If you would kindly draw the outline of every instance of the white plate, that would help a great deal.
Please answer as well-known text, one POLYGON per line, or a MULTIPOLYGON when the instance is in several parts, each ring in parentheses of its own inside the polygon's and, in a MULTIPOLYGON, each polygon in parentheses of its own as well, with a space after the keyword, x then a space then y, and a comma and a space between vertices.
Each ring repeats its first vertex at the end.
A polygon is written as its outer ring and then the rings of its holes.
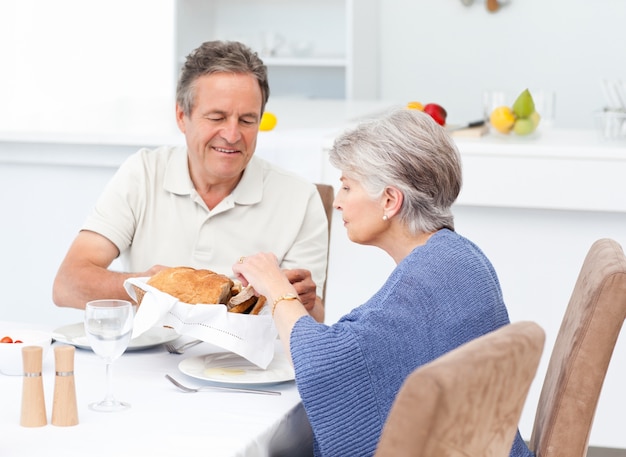
POLYGON ((218 353, 188 358, 179 363, 178 368, 182 373, 198 379, 220 383, 235 384, 266 384, 290 381, 295 380, 295 374, 290 362, 284 353, 276 353, 268 368, 263 370, 237 354, 230 353, 218 353))
MULTIPOLYGON (((161 344, 175 340, 180 336, 174 329, 159 327, 154 327, 145 332, 137 338, 132 338, 126 351, 134 351, 152 348, 161 344)), ((53 331, 52 336, 55 340, 66 344, 70 344, 82 349, 91 349, 89 342, 84 330, 84 324, 81 322, 60 327, 53 331)))

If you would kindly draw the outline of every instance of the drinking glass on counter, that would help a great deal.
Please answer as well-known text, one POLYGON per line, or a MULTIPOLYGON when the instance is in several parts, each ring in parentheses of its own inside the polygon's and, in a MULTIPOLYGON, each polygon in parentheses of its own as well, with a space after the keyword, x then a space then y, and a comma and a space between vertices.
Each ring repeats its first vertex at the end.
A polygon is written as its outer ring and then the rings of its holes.
POLYGON ((89 408, 96 411, 111 412, 125 410, 131 406, 127 403, 118 401, 114 397, 112 391, 112 363, 123 354, 127 348, 131 338, 133 326, 133 309, 130 302, 123 300, 106 299, 87 302, 85 310, 84 325, 86 334, 92 350, 104 360, 106 364, 107 391, 104 400, 90 404, 89 408))
POLYGON ((601 140, 615 141, 617 140, 622 141, 626 140, 626 111, 618 109, 605 108, 594 113, 596 129, 601 140))

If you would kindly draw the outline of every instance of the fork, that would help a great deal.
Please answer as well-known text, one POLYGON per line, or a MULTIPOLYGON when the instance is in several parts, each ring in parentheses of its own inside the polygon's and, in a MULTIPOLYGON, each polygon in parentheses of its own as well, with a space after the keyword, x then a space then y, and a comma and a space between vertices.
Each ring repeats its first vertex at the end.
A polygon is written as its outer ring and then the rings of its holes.
POLYGON ((196 388, 192 388, 184 385, 179 382, 168 374, 164 376, 172 383, 177 387, 184 392, 189 393, 194 393, 203 391, 218 390, 223 390, 235 392, 249 393, 271 395, 281 395, 281 392, 277 391, 264 390, 254 389, 249 389, 232 387, 224 386, 204 386, 196 388))
POLYGON ((189 342, 188 342, 178 347, 177 347, 170 343, 165 343, 165 347, 169 353, 174 354, 183 354, 186 349, 190 348, 199 344, 203 342, 203 340, 194 340, 189 342))

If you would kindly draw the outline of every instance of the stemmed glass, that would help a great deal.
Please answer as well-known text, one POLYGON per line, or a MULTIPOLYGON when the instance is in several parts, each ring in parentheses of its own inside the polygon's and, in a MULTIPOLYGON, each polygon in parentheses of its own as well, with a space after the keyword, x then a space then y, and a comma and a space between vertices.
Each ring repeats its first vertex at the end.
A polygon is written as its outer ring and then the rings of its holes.
POLYGON ((112 412, 126 409, 131 406, 127 403, 117 401, 112 394, 112 363, 124 353, 130 341, 133 327, 133 309, 130 301, 107 299, 91 301, 86 304, 84 320, 84 328, 92 350, 106 362, 107 392, 103 401, 90 403, 89 408, 96 411, 112 412))

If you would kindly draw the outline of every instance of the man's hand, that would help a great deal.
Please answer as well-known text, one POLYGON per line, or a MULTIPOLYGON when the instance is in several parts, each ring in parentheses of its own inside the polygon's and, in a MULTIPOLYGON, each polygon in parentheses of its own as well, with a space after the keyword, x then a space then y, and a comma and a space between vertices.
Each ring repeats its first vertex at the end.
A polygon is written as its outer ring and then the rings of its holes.
POLYGON ((324 304, 316 292, 316 285, 312 279, 310 271, 303 269, 294 269, 290 270, 283 270, 286 276, 297 292, 301 301, 305 308, 314 319, 319 322, 324 322, 325 314, 324 304))
POLYGON ((292 269, 290 270, 283 270, 290 283, 294 286, 303 305, 310 312, 315 307, 317 295, 316 290, 316 285, 312 278, 310 270, 300 269, 292 269))

